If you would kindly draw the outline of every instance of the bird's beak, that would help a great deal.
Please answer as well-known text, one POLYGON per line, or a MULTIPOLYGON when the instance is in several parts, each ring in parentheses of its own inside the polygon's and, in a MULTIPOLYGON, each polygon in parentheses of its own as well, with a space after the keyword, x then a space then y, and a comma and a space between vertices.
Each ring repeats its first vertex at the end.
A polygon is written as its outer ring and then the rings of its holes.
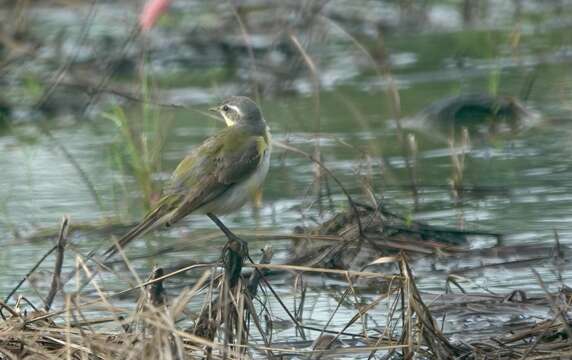
POLYGON ((212 107, 207 110, 214 112, 219 112, 219 107, 212 107))

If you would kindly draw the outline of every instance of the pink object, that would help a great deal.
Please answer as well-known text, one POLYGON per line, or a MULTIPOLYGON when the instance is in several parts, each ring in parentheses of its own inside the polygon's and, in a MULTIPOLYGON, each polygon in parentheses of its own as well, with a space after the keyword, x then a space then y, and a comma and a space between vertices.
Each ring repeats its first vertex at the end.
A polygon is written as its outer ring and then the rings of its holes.
POLYGON ((147 31, 151 29, 154 25, 159 17, 166 11, 170 4, 172 0, 148 0, 144 7, 139 19, 139 23, 142 31, 147 31))

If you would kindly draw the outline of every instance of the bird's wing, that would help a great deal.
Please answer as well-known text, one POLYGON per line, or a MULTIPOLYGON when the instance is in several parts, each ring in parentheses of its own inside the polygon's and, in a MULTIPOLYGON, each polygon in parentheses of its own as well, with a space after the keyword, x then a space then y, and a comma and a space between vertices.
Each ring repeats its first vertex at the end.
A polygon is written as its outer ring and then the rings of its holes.
MULTIPOLYGON (((183 159, 177 167, 165 189, 163 197, 154 209, 146 215, 144 219, 118 241, 119 246, 123 248, 132 240, 153 228, 164 223, 172 224, 219 196, 238 182, 251 174, 255 171, 266 149, 267 141, 265 137, 249 135, 242 130, 233 128, 227 128, 207 140, 183 159)), ((103 254, 108 259, 117 252, 117 246, 113 245, 103 254)))
POLYGON ((251 175, 255 172, 259 165, 268 146, 267 140, 264 136, 254 135, 250 135, 231 141, 227 141, 219 157, 219 164, 215 174, 219 182, 223 184, 234 184, 251 175))
MULTIPOLYGON (((132 240, 153 228, 162 224, 173 224, 190 213, 211 201, 222 194, 236 183, 252 174, 256 169, 266 148, 266 139, 262 136, 254 136, 246 133, 242 130, 229 127, 208 139, 190 153, 179 163, 165 189, 163 197, 157 205, 140 223, 121 238, 118 242, 119 246, 123 248, 132 240)), ((117 246, 113 245, 104 254, 107 259, 117 253, 117 246)))
POLYGON ((249 134, 240 129, 228 127, 204 143, 181 162, 173 174, 165 193, 165 198, 172 197, 177 202, 173 204, 175 209, 170 217, 169 223, 174 223, 190 213, 218 197, 238 182, 251 175, 256 171, 266 147, 266 141, 264 137, 249 134))

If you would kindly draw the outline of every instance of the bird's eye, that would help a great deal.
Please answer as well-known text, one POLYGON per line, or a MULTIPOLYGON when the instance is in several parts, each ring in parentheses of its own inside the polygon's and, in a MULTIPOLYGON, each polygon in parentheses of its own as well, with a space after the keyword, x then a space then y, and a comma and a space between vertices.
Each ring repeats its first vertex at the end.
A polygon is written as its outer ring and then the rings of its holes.
POLYGON ((225 104, 222 108, 222 109, 224 112, 228 112, 229 111, 229 107, 226 105, 225 104))

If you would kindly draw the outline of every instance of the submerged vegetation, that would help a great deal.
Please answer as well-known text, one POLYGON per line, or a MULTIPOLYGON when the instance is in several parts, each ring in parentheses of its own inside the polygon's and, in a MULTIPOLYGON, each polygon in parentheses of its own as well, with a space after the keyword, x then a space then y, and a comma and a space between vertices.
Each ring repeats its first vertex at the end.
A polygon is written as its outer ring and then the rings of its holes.
MULTIPOLYGON (((141 192, 143 196, 143 207, 147 210, 158 200, 160 195, 158 185, 153 176, 161 171, 162 153, 168 131, 170 127, 168 119, 161 115, 159 109, 150 105, 149 90, 145 79, 142 88, 142 99, 146 99, 141 106, 141 111, 127 115, 122 107, 117 106, 109 112, 102 114, 105 118, 111 121, 117 128, 119 136, 117 141, 112 148, 110 152, 114 164, 124 173, 132 174, 136 180, 136 186, 141 192)), ((123 195, 124 199, 128 197, 128 193, 123 195)), ((121 187, 125 189, 126 185, 121 187)))
POLYGON ((35 1, 0 2, 0 169, 0 244, 6 247, 0 258, 0 359, 289 359, 561 359, 572 357, 570 302, 570 176, 570 32, 572 4, 565 0, 544 2, 487 0, 433 1, 174 1, 155 27, 143 33, 138 26, 139 1, 35 1), (160 198, 161 184, 186 152, 222 125, 211 120, 205 108, 220 97, 239 94, 256 98, 273 133, 272 169, 263 194, 257 194, 254 203, 224 221, 249 243, 250 254, 198 217, 168 229, 159 229, 110 260, 102 260, 98 250, 113 243, 160 198), (66 214, 59 228, 53 228, 53 217, 66 214))

